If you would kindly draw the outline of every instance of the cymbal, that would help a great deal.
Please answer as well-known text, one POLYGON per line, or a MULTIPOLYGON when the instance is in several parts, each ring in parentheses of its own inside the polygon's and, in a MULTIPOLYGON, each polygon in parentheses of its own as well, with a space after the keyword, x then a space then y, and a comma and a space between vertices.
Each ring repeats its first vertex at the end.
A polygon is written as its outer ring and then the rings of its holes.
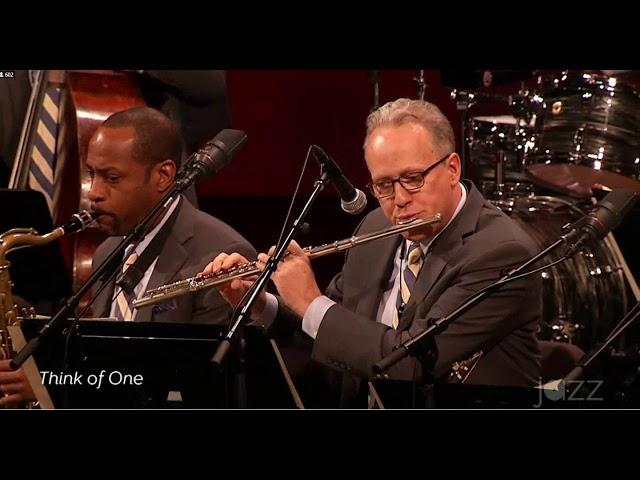
POLYGON ((526 167, 526 176, 534 183, 570 196, 581 198, 591 197, 594 190, 604 190, 608 191, 618 188, 629 188, 640 194, 640 181, 605 170, 596 170, 586 166, 567 164, 535 164, 526 167))

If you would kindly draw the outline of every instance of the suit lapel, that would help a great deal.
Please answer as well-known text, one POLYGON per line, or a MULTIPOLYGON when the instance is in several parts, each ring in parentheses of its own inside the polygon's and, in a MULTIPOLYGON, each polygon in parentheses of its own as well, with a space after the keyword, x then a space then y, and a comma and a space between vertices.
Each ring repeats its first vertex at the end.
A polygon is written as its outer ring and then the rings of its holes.
MULTIPOLYGON (((107 317, 110 315, 111 307, 111 301, 114 291, 115 277, 108 282, 108 283, 102 291, 98 295, 93 303, 92 307, 93 317, 107 317)), ((103 251, 110 253, 112 252, 119 242, 119 240, 114 238, 108 238, 105 242, 109 242, 103 251)), ((99 291, 103 285, 103 281, 98 280, 92 289, 92 295, 99 291)), ((103 263, 108 255, 101 255, 102 258, 95 257, 94 265, 100 266, 103 263)))
MULTIPOLYGON (((111 310, 111 301, 114 291, 114 280, 112 280, 101 292, 93 303, 92 311, 94 317, 109 317, 111 310)), ((101 282, 98 283, 94 287, 93 291, 98 291, 102 284, 101 282)))
MULTIPOLYGON (((184 245, 193 235, 193 227, 192 223, 188 221, 189 208, 194 208, 182 198, 179 213, 173 228, 162 248, 146 288, 147 291, 172 282, 178 274, 188 258, 188 253, 184 245)), ((151 321, 155 307, 147 308, 138 309, 135 320, 137 322, 146 322, 151 321)))
POLYGON ((410 299, 399 322, 398 329, 406 328, 412 322, 418 306, 427 296, 447 266, 451 264, 456 257, 456 251, 462 246, 464 237, 475 231, 479 215, 484 202, 483 198, 473 184, 464 182, 468 192, 465 204, 459 213, 443 232, 430 246, 424 261, 424 265, 419 274, 410 299))
POLYGON ((375 321, 382 296, 394 266, 396 252, 402 240, 402 236, 398 235, 381 240, 377 240, 380 253, 373 258, 368 266, 370 268, 368 276, 370 280, 364 288, 355 311, 375 321))

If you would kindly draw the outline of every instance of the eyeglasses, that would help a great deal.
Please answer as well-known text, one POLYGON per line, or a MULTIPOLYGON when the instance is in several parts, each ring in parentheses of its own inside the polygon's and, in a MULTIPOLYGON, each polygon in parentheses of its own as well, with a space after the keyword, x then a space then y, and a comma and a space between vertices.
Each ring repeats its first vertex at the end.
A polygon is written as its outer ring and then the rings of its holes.
POLYGON ((375 197, 380 198, 385 198, 395 194, 395 190, 394 184, 398 181, 407 191, 412 192, 420 190, 424 185, 426 175, 437 166, 450 157, 453 153, 450 153, 422 171, 410 172, 394 179, 386 179, 374 182, 371 182, 367 185, 375 197))

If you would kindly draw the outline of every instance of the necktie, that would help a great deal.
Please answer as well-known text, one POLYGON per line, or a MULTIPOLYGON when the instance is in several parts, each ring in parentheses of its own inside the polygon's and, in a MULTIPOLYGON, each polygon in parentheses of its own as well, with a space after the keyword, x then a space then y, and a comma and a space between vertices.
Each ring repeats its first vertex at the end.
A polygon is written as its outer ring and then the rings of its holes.
POLYGON ((392 316, 392 326, 395 330, 398 326, 399 320, 399 313, 409 301, 413 289, 419 272, 422 266, 423 260, 423 252, 420 243, 414 242, 410 244, 407 260, 407 266, 401 273, 400 286, 396 302, 396 309, 394 309, 392 316))
POLYGON ((29 187, 43 193, 50 211, 53 215, 54 191, 54 176, 56 156, 56 145, 58 133, 59 119, 60 87, 51 84, 46 90, 37 124, 34 144, 30 154, 29 187))
MULTIPOLYGON (((133 313, 132 304, 135 298, 135 294, 133 292, 130 294, 121 289, 116 298, 115 313, 116 320, 125 321, 131 321, 133 313)), ((127 259, 123 267, 123 273, 137 260, 138 256, 136 253, 132 253, 127 259)))

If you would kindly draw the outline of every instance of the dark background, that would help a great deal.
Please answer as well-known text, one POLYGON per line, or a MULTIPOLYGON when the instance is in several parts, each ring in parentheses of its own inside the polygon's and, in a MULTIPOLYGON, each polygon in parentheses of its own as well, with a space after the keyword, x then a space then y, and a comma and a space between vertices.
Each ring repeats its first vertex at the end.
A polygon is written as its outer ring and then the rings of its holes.
MULTIPOLYGON (((369 178, 362 151, 366 118, 374 104, 374 92, 370 70, 228 70, 227 76, 233 127, 243 130, 248 134, 248 143, 229 165, 215 177, 203 181, 197 186, 201 208, 228 222, 249 239, 259 251, 266 251, 277 239, 309 146, 315 142, 332 156, 355 186, 365 191, 369 178)), ((522 87, 534 88, 538 73, 553 73, 530 70, 492 71, 492 83, 488 88, 483 84, 483 70, 424 70, 426 88, 424 98, 438 106, 452 123, 460 152, 461 118, 449 93, 455 87, 490 93, 514 94, 522 87)), ((312 230, 299 241, 304 246, 335 241, 351 235, 361 218, 349 216, 340 209, 340 202, 333 189, 327 188, 316 203, 308 219, 312 230)), ((417 98, 417 70, 379 70, 379 105, 400 97, 417 98)), ((636 209, 614 233, 634 273, 639 271, 640 259, 634 245, 634 226, 639 217, 636 209)), ((342 254, 316 259, 314 266, 320 286, 324 287, 342 264, 342 254)), ((467 116, 514 114, 505 102, 479 102, 468 111, 467 116)), ((298 200, 305 201, 311 191, 319 170, 317 164, 310 160, 298 200)), ((465 176, 475 180, 473 165, 464 165, 465 176)), ((370 194, 368 210, 378 205, 370 194)), ((300 212, 299 202, 293 213, 300 212)))

